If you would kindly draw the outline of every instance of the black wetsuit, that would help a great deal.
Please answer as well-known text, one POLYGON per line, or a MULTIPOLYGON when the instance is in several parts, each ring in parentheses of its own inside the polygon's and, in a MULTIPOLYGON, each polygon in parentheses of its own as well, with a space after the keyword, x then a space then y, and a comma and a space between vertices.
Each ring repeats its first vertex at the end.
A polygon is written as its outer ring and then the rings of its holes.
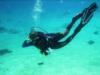
MULTIPOLYGON (((57 49, 63 47, 67 44, 75 37, 78 32, 79 34, 79 32, 91 19, 93 15, 93 13, 97 8, 97 7, 96 3, 94 3, 89 6, 89 7, 84 9, 82 13, 79 14, 74 17, 73 18, 71 23, 66 27, 67 33, 64 34, 60 33, 52 33, 46 34, 41 32, 37 32, 38 34, 37 33, 38 38, 36 40, 34 44, 31 42, 30 45, 33 45, 40 49, 42 51, 40 52, 46 55, 48 54, 47 50, 48 52, 48 48, 55 49, 57 49), (80 23, 78 25, 72 34, 64 41, 59 41, 66 36, 67 36, 70 31, 72 27, 75 23, 77 20, 78 20, 81 19, 80 23)), ((32 35, 30 36, 35 36, 33 35, 32 35)), ((32 40, 32 38, 30 39, 32 40)))

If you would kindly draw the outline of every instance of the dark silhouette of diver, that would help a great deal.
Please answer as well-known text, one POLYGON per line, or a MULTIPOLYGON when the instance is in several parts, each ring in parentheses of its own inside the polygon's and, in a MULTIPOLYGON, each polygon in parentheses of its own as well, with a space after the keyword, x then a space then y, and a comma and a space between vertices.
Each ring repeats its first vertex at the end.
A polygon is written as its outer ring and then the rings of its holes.
POLYGON ((97 7, 96 3, 92 3, 88 8, 86 8, 80 13, 74 17, 73 18, 71 23, 67 26, 65 31, 64 32, 52 33, 45 34, 45 33, 38 31, 31 31, 29 34, 29 40, 25 40, 22 46, 25 47, 31 46, 35 46, 40 49, 40 52, 45 55, 48 55, 49 48, 53 49, 57 49, 63 47, 69 43, 76 35, 76 34, 80 32, 80 31, 91 19, 93 15, 94 11, 96 11, 97 7), (65 40, 60 42, 60 40, 69 34, 69 32, 71 29, 73 25, 73 23, 74 25, 77 20, 78 20, 81 19, 80 23, 78 25, 72 34, 65 40))

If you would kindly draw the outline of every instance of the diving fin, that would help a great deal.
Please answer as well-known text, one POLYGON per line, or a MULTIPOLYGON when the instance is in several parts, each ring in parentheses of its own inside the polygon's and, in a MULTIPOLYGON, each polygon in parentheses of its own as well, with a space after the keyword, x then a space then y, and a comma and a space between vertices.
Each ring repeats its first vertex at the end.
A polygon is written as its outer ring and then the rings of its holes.
POLYGON ((92 3, 88 8, 85 8, 85 11, 84 9, 82 19, 81 23, 84 24, 88 23, 92 17, 94 12, 95 12, 98 7, 97 7, 96 3, 92 3))

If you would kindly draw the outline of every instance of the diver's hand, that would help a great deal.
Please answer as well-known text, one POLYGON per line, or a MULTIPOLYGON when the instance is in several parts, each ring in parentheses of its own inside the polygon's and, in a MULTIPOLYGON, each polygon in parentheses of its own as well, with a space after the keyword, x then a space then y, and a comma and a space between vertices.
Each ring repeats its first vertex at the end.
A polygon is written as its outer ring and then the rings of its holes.
POLYGON ((40 51, 40 53, 46 56, 49 54, 47 51, 40 51))
POLYGON ((33 45, 32 41, 29 40, 25 40, 22 45, 22 47, 27 47, 33 45))

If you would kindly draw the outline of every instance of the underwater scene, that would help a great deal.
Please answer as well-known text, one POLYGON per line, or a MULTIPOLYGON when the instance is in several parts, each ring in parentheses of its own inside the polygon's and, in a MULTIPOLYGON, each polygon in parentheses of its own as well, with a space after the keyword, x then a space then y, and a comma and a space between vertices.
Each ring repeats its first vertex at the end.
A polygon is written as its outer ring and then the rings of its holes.
POLYGON ((0 0, 0 75, 100 75, 100 0, 0 0))

